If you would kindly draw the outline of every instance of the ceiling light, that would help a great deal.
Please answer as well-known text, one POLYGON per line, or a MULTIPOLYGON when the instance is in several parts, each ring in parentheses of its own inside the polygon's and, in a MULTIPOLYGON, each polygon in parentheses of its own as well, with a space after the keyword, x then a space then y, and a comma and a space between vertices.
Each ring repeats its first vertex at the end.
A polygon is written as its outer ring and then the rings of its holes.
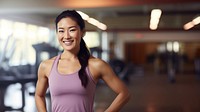
POLYGON ((150 24, 149 28, 152 30, 156 30, 158 26, 162 12, 160 9, 153 9, 151 12, 150 24))
POLYGON ((151 18, 160 18, 161 16, 162 11, 159 9, 153 9, 151 12, 151 18))
POLYGON ((89 18, 90 17, 86 14, 80 11, 77 11, 81 16, 83 19, 87 21, 89 18))
POLYGON ((158 26, 154 24, 150 24, 150 29, 152 30, 156 30, 158 26))
POLYGON ((93 18, 91 18, 86 14, 80 11, 77 11, 81 16, 84 20, 93 25, 97 27, 102 30, 106 30, 107 28, 108 27, 104 24, 93 18))
POLYGON ((107 28, 108 27, 104 24, 103 23, 99 23, 97 27, 101 29, 102 30, 106 30, 107 28))
POLYGON ((93 18, 89 18, 88 21, 88 23, 92 24, 96 26, 99 24, 99 20, 98 22, 97 20, 93 18))
POLYGON ((200 16, 199 16, 194 19, 192 21, 193 24, 196 25, 200 23, 200 16))
POLYGON ((193 22, 188 22, 188 23, 184 25, 184 29, 187 30, 191 29, 193 26, 194 28, 194 26, 193 22))

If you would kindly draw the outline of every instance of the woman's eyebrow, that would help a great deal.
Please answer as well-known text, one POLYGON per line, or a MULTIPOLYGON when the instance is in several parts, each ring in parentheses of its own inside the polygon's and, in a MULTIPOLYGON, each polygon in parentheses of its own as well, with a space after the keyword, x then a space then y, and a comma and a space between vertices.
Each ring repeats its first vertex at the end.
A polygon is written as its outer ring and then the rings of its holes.
MULTIPOLYGON (((72 28, 77 28, 77 26, 72 26, 68 27, 69 29, 72 28)), ((58 27, 58 29, 66 29, 63 27, 58 27)))
POLYGON ((65 29, 62 27, 58 27, 58 29, 65 29))
POLYGON ((70 28, 77 28, 77 26, 69 26, 71 27, 67 27, 70 28))

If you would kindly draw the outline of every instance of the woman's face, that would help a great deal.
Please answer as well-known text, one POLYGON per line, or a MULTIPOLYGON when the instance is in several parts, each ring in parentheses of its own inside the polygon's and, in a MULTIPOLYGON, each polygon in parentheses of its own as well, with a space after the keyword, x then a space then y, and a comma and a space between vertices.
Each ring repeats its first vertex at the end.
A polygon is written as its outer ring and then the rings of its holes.
POLYGON ((65 50, 71 51, 72 50, 79 48, 81 39, 83 37, 84 33, 80 28, 76 21, 75 21, 72 19, 68 17, 66 18, 64 18, 59 21, 57 25, 57 34, 58 40, 60 44, 64 49, 65 50))

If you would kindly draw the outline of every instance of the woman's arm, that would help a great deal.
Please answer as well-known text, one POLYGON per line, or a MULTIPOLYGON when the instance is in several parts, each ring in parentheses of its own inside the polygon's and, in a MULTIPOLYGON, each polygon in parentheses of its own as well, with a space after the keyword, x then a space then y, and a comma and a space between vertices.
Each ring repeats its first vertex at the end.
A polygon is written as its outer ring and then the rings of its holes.
POLYGON ((45 70, 46 66, 45 68, 45 64, 46 63, 42 62, 39 67, 38 72, 38 80, 36 85, 36 89, 35 96, 36 105, 38 112, 47 112, 46 105, 45 97, 47 88, 48 88, 48 79, 46 75, 45 70))
POLYGON ((106 83, 117 95, 113 102, 111 104, 107 109, 105 112, 116 112, 120 111, 121 108, 127 103, 130 98, 130 94, 127 87, 125 85, 116 75, 113 71, 111 67, 105 62, 102 62, 101 67, 101 77, 106 83))

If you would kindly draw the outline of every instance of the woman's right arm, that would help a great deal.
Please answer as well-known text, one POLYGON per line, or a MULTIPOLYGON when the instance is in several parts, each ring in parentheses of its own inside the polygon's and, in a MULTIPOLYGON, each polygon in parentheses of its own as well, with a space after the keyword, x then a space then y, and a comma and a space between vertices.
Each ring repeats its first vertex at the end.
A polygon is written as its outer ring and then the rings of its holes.
POLYGON ((39 112, 47 112, 46 105, 45 97, 47 88, 48 88, 48 78, 46 74, 48 72, 45 72, 45 68, 47 68, 47 64, 44 63, 46 62, 42 62, 39 67, 38 72, 38 78, 36 86, 35 97, 36 106, 38 111, 39 112))

